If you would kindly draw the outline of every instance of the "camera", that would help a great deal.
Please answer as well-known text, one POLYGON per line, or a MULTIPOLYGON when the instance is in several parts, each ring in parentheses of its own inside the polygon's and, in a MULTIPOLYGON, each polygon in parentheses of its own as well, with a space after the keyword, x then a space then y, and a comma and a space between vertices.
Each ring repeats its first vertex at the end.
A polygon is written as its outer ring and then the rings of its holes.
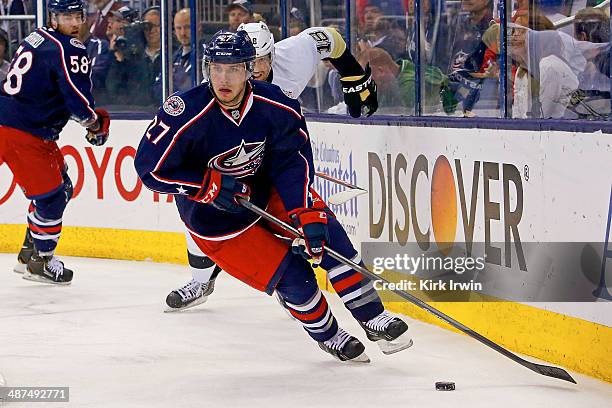
POLYGON ((146 46, 145 31, 149 31, 153 26, 150 22, 144 21, 136 21, 123 27, 124 35, 117 37, 115 44, 116 50, 122 52, 124 56, 124 58, 129 59, 143 54, 146 46))

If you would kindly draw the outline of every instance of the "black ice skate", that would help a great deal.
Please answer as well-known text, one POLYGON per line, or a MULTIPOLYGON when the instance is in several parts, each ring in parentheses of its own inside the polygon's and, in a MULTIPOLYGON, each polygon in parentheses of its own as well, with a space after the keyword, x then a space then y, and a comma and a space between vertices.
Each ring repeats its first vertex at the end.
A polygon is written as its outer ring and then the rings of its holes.
POLYGON ((33 240, 31 236, 29 228, 26 229, 26 233, 22 247, 18 255, 18 262, 15 266, 13 270, 14 272, 22 274, 26 272, 26 266, 32 255, 34 251, 34 247, 33 240))
POLYGON ((357 362, 362 363, 369 363, 370 359, 365 352, 365 346, 356 338, 347 333, 343 329, 339 328, 335 336, 324 342, 319 342, 318 344, 321 349, 341 361, 357 362))
POLYGON ((166 299, 166 303, 168 307, 165 311, 168 312, 174 312, 190 308, 206 302, 209 295, 210 295, 214 292, 215 279, 212 279, 208 282, 203 284, 193 279, 181 287, 171 292, 166 299))
POLYGON ((376 342, 379 347, 384 354, 392 354, 408 348, 412 346, 413 342, 408 332, 408 325, 402 320, 386 311, 383 311, 381 314, 366 322, 359 322, 366 332, 369 340, 376 342))
POLYGON ((39 282, 61 285, 68 285, 71 283, 73 276, 73 271, 64 267, 64 263, 54 256, 40 256, 36 253, 33 253, 27 265, 23 279, 39 282))

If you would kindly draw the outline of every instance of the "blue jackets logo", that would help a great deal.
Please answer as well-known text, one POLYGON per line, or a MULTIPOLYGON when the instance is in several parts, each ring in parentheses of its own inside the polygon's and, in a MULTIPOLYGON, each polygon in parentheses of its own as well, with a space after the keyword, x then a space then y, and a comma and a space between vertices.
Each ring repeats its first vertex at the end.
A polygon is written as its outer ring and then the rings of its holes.
POLYGON ((252 143, 246 143, 243 139, 241 144, 222 153, 212 158, 209 162, 209 167, 219 171, 224 174, 230 175, 239 178, 255 174, 262 162, 264 157, 265 145, 265 141, 252 143))

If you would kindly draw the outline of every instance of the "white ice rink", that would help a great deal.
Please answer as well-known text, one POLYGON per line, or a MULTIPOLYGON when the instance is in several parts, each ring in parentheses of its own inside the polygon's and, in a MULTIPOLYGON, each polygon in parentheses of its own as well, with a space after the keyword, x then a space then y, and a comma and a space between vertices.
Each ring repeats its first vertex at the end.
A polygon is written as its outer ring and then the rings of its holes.
MULTIPOLYGON (((412 348, 391 356, 382 355, 374 343, 365 343, 372 363, 361 366, 342 364, 320 350, 299 326, 289 319, 274 300, 245 286, 227 275, 220 275, 214 293, 206 304, 181 313, 162 313, 166 292, 188 280, 187 268, 176 265, 65 257, 66 264, 75 270, 75 280, 70 287, 55 287, 26 281, 12 271, 15 255, 0 254, 0 340, 0 369, 10 386, 70 386, 69 404, 11 403, 7 407, 139 407, 401 407, 445 408, 512 407, 520 408, 609 407, 612 403, 612 385, 572 372, 577 385, 535 374, 471 339, 427 324, 409 321, 415 344, 412 348), (457 389, 452 392, 434 391, 435 381, 455 381, 457 389)), ((365 342, 365 335, 334 294, 326 294, 342 326, 365 342)))

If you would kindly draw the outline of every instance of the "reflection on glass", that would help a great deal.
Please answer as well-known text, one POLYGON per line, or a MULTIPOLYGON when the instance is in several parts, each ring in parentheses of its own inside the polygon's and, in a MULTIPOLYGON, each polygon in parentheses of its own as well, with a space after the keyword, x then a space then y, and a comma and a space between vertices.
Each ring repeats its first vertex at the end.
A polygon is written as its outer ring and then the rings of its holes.
MULTIPOLYGON (((508 116, 515 118, 607 119, 610 115, 610 22, 608 8, 584 7, 569 1, 549 2, 529 0, 505 2, 508 14, 507 73, 508 116), (559 20, 574 14, 576 19, 560 24, 559 20), (551 82, 551 75, 564 80, 551 82)), ((420 4, 421 104, 423 115, 499 117, 500 28, 493 0, 421 0, 420 4)), ((141 17, 141 11, 109 0, 94 0, 88 17, 89 29, 82 30, 81 36, 92 62, 92 78, 94 94, 101 105, 128 110, 154 111, 159 104, 161 95, 159 9, 151 9, 141 17)), ((364 68, 369 63, 378 86, 379 114, 416 115, 416 19, 413 0, 354 0, 351 39, 353 55, 364 68)), ((202 81, 201 62, 203 46, 219 29, 235 30, 242 23, 264 21, 277 42, 282 48, 280 5, 278 0, 247 0, 198 1, 195 10, 195 32, 191 32, 191 13, 186 2, 177 2, 172 18, 173 47, 171 51, 173 83, 172 92, 185 90, 202 81), (196 48, 191 49, 193 35, 196 48)), ((335 28, 347 42, 345 0, 288 0, 286 21, 289 38, 304 35, 307 28, 322 27, 335 28)), ((319 61, 297 96, 307 112, 347 113, 339 72, 329 60, 319 61)), ((264 62, 269 65, 288 65, 268 58, 264 62)), ((310 65, 307 59, 296 56, 298 65, 310 65)))
POLYGON ((512 111, 512 118, 541 118, 568 119, 583 118, 600 119, 608 117, 610 108, 608 71, 602 62, 602 58, 609 58, 609 45, 605 43, 595 43, 577 40, 565 32, 552 30, 537 31, 521 26, 513 26, 511 31, 509 53, 517 67, 514 79, 514 100, 512 111))

